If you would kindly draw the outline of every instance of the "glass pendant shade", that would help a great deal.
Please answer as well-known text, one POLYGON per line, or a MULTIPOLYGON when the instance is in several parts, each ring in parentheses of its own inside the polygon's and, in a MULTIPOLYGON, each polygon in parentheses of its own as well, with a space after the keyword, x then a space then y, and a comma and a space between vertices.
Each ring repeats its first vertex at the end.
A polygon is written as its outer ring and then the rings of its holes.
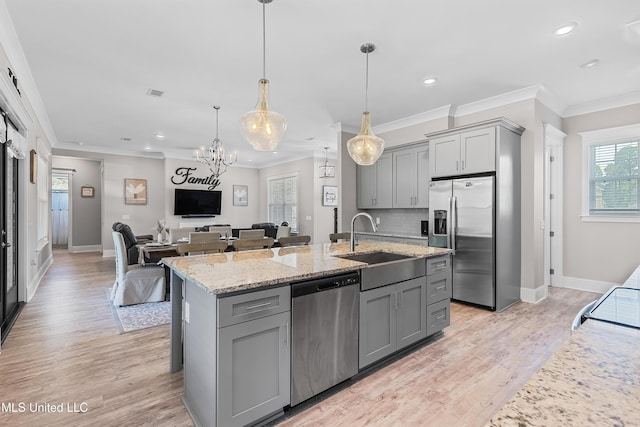
POLYGON ((240 120, 240 128, 242 136, 250 143, 255 150, 262 151, 270 151, 274 150, 285 134, 287 130, 287 119, 281 114, 273 111, 269 111, 269 82, 266 78, 259 81, 259 97, 254 111, 251 111, 243 115, 240 120))
POLYGON ((371 129, 371 120, 369 112, 363 112, 361 128, 358 134, 347 142, 347 147, 350 157, 359 165, 373 165, 383 153, 385 144, 384 140, 374 135, 371 129))

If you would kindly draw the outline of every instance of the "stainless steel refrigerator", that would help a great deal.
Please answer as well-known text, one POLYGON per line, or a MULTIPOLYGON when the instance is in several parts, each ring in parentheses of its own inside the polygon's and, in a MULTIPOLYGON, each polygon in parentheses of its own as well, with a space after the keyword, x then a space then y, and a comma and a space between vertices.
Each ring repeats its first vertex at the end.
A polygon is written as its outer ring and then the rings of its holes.
MULTIPOLYGON (((486 176, 437 180, 430 182, 429 193, 429 246, 452 248, 453 299, 494 309, 501 310, 519 300, 519 258, 516 265, 508 265, 516 260, 506 259, 504 263, 497 259, 497 253, 507 254, 509 250, 510 238, 503 233, 505 240, 500 240, 501 221, 505 222, 503 226, 508 227, 513 220, 506 217, 504 212, 499 212, 496 194, 496 179, 494 175, 486 176)), ((514 249, 519 256, 520 248, 514 249)))

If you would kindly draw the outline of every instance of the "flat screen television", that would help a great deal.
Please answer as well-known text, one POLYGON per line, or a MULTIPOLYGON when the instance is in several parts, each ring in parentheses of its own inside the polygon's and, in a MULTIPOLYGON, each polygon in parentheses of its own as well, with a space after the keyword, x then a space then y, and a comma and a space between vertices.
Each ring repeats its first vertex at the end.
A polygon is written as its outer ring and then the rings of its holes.
POLYGON ((180 189, 176 188, 174 202, 174 215, 180 215, 184 217, 200 217, 220 215, 221 211, 221 200, 222 196, 221 191, 211 190, 180 189))

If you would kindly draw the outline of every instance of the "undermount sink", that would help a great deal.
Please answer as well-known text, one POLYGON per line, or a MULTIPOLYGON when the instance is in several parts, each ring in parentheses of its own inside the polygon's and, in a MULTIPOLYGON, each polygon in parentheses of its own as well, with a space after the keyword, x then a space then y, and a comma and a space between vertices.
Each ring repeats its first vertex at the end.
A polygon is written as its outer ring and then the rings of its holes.
POLYGON ((396 261, 408 259, 415 258, 410 256, 394 253, 378 251, 379 252, 364 253, 360 253, 341 255, 336 255, 337 257, 350 260, 362 262, 366 263, 370 265, 396 261))
POLYGON ((424 258, 418 258, 401 254, 378 251, 369 253, 357 253, 341 255, 334 255, 340 258, 366 263, 370 266, 361 270, 361 289, 366 290, 388 285, 389 284, 407 280, 426 275, 426 263, 424 258))

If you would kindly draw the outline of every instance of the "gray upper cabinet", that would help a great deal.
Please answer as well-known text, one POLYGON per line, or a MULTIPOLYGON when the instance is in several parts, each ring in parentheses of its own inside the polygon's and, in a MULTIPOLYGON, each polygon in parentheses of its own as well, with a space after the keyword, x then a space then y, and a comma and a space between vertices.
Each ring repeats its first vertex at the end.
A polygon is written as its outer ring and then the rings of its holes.
POLYGON ((429 146, 425 144, 420 146, 393 151, 393 208, 428 208, 428 203, 429 161, 429 146))
POLYGON ((384 208, 392 208, 392 157, 391 153, 384 153, 373 166, 357 166, 357 206, 359 209, 384 208))
POLYGON ((496 171, 496 127, 490 127, 437 137, 429 140, 430 154, 429 160, 431 176, 436 177, 496 171))

